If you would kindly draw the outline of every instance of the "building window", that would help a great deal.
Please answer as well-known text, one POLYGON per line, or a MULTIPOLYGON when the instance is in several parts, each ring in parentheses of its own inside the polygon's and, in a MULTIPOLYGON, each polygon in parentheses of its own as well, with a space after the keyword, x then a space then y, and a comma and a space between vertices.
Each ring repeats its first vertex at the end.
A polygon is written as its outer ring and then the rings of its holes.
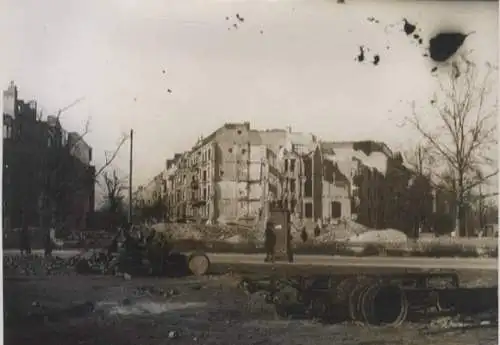
POLYGON ((222 170, 220 170, 220 177, 223 177, 224 175, 224 171, 222 170))
POLYGON ((341 218, 342 210, 342 206, 340 202, 335 201, 331 203, 331 217, 335 219, 337 218, 341 218))
POLYGON ((305 206, 305 218, 310 219, 313 217, 313 212, 312 203, 308 202, 309 203, 305 203, 304 208, 305 206))
POLYGON ((63 131, 62 138, 62 146, 66 147, 65 146, 67 145, 68 141, 68 133, 65 131, 63 131))
POLYGON ((312 197, 312 181, 311 179, 307 179, 305 182, 304 191, 305 197, 312 197))
POLYGON ((295 168, 295 159, 291 159, 290 162, 290 171, 293 172, 294 172, 295 168))
POLYGON ((211 197, 210 192, 210 186, 211 185, 207 186, 207 194, 209 198, 211 197))
POLYGON ((304 158, 304 174, 308 177, 312 176, 312 163, 311 158, 307 157, 308 158, 304 158))
POLYGON ((208 171, 204 170, 202 176, 203 182, 206 182, 207 180, 207 172, 208 171))
POLYGON ((246 153, 246 149, 244 147, 241 151, 242 154, 245 154, 246 153))
POLYGON ((212 159, 211 158, 211 151, 209 148, 207 152, 208 160, 212 159))
POLYGON ((285 159, 284 164, 284 171, 287 172, 288 170, 288 159, 285 159))
POLYGON ((6 139, 11 139, 12 137, 12 128, 9 124, 5 124, 4 122, 3 129, 3 138, 6 139))
POLYGON ((293 213, 295 213, 296 209, 296 204, 297 204, 296 200, 292 200, 291 203, 291 210, 289 210, 293 213))
POLYGON ((241 130, 237 130, 237 134, 240 135, 242 134, 242 131, 241 130))
POLYGON ((291 179, 290 182, 290 191, 293 193, 295 193, 296 189, 296 181, 295 179, 291 179))
POLYGON ((232 153, 233 151, 232 147, 231 149, 230 147, 228 150, 229 153, 232 153))
POLYGON ((207 200, 207 188, 204 188, 203 191, 203 200, 207 200))

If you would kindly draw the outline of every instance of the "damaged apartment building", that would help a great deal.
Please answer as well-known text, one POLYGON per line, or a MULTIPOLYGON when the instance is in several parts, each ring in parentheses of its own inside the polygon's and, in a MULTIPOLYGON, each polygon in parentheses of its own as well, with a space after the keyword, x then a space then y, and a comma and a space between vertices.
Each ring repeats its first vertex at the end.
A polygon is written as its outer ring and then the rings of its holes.
POLYGON ((18 90, 13 81, 7 90, 3 92, 3 187, 2 191, 3 205, 3 225, 5 230, 24 226, 37 227, 49 226, 52 222, 70 229, 85 229, 94 210, 95 176, 95 168, 92 164, 92 149, 77 132, 66 132, 56 116, 48 116, 44 121, 37 111, 37 105, 35 101, 26 102, 18 98, 18 90))
MULTIPOLYGON (((267 217, 267 212, 274 207, 290 209, 293 218, 302 220, 304 225, 337 223, 352 219, 373 227, 381 227, 398 224, 402 209, 408 210, 409 200, 406 191, 413 175, 404 165, 399 154, 395 154, 383 143, 372 141, 331 142, 319 140, 316 136, 307 133, 295 132, 290 129, 251 130, 249 123, 231 123, 224 125, 205 138, 199 139, 191 150, 178 154, 167 160, 165 170, 161 175, 165 183, 156 183, 157 187, 164 186, 163 193, 160 188, 155 194, 164 201, 170 221, 177 221, 191 218, 211 223, 257 221, 267 217)), ((426 208, 432 207, 432 201, 426 200, 426 208)))

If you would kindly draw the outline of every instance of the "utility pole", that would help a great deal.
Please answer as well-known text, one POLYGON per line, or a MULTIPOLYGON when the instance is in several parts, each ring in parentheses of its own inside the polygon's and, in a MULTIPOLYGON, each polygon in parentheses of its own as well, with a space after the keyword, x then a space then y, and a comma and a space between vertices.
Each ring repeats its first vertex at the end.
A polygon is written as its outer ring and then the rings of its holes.
POLYGON ((128 216, 128 220, 130 226, 132 223, 132 189, 133 183, 132 185, 133 173, 133 129, 131 129, 130 132, 130 144, 129 165, 129 201, 128 216))
POLYGON ((482 231, 484 227, 483 220, 484 220, 483 213, 483 197, 482 188, 482 184, 480 184, 479 187, 479 223, 480 231, 482 231))

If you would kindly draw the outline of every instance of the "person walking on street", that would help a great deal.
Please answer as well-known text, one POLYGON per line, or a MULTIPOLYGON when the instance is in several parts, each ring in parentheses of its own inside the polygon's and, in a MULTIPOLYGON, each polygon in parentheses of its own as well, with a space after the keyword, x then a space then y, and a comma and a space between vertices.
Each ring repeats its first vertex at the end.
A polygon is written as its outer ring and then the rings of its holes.
POLYGON ((275 260, 275 252, 276 238, 276 234, 274 233, 273 224, 270 220, 266 223, 265 236, 265 241, 266 255, 265 262, 274 262, 275 260))

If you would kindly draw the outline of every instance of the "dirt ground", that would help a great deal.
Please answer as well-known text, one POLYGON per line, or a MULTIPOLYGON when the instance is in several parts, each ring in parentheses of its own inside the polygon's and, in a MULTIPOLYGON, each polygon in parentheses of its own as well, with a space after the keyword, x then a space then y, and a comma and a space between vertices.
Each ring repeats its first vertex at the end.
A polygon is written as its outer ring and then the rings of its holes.
MULTIPOLYGON (((443 327, 436 324, 409 324, 397 329, 368 328, 349 324, 324 325, 302 320, 281 320, 276 317, 272 307, 266 304, 260 295, 248 296, 236 287, 238 279, 227 275, 201 278, 190 277, 177 279, 155 278, 133 278, 127 281, 122 278, 105 276, 62 276, 31 278, 27 277, 11 278, 4 281, 4 298, 5 344, 45 344, 65 345, 83 344, 124 345, 169 344, 267 344, 305 345, 310 344, 361 344, 366 345, 389 344, 468 344, 497 344, 497 327, 468 329, 443 327)), ((466 285, 496 285, 496 273, 469 273, 461 278, 466 285)))

